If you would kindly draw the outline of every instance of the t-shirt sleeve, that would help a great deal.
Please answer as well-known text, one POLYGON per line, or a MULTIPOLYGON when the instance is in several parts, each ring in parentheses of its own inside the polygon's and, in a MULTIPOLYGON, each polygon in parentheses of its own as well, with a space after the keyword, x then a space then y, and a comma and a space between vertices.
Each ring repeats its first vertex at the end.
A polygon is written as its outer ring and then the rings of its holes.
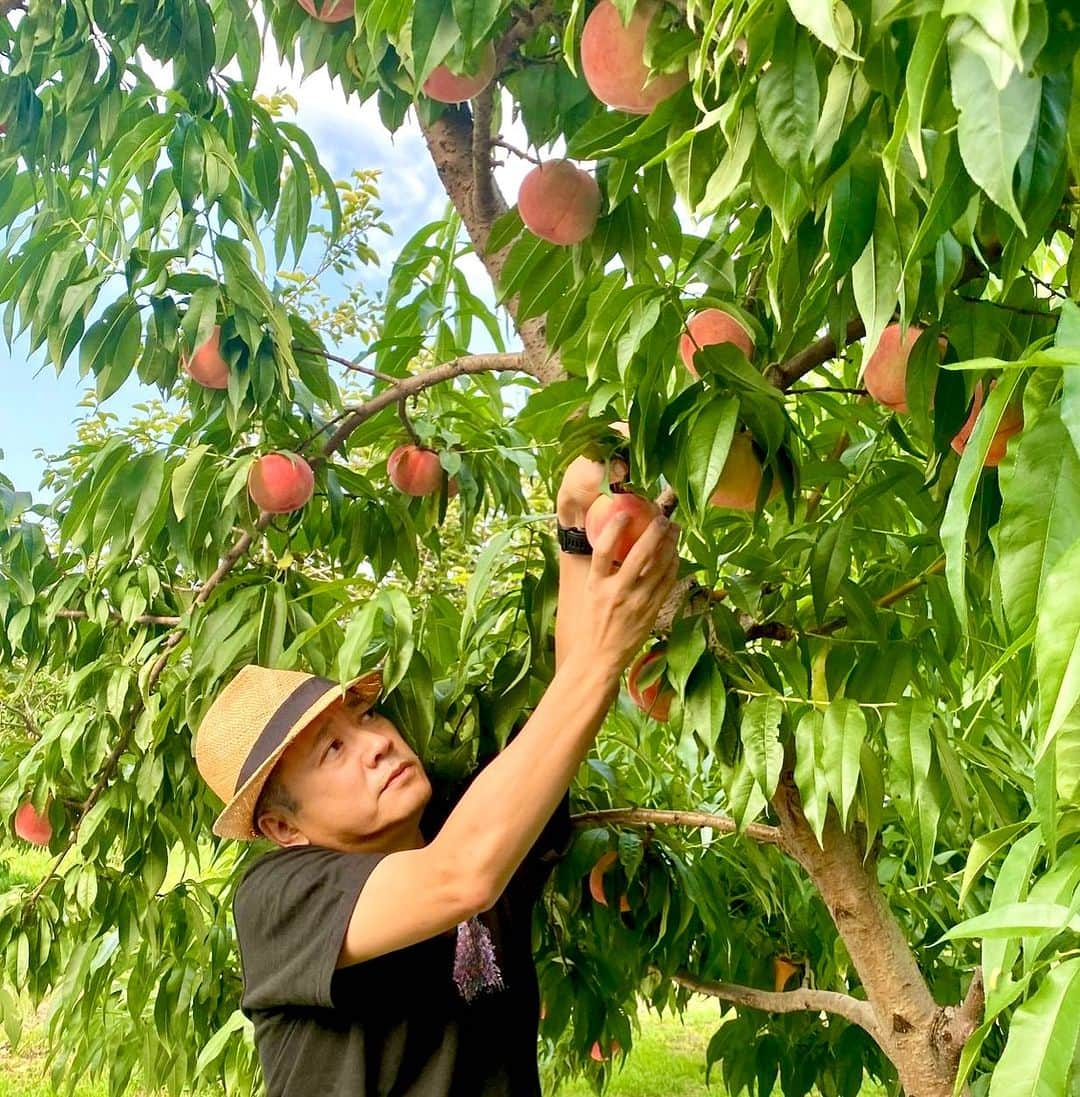
POLYGON ((383 853, 347 853, 311 846, 277 852, 256 863, 241 882, 234 897, 233 910, 244 978, 243 1011, 272 1009, 287 1005, 332 1007, 331 984, 344 935, 360 892, 383 853))

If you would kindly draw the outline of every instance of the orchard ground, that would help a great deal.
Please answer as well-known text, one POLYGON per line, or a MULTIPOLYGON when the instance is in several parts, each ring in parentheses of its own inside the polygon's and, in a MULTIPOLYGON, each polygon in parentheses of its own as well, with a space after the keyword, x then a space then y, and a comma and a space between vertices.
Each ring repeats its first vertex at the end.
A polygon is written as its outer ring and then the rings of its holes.
MULTIPOLYGON (((723 1010, 720 1004, 701 995, 690 1002, 682 1021, 670 1017, 660 1018, 643 1006, 639 1015, 640 1031, 621 1071, 616 1061, 615 1074, 605 1094, 614 1097, 729 1097, 714 1070, 709 1086, 705 1082, 705 1051, 723 1010)), ((35 1016, 28 1007, 23 1019, 23 1034, 14 1052, 0 1030, 0 1097, 50 1097, 52 1091, 44 1074, 45 1066, 46 1021, 49 1005, 47 1000, 35 1016)), ((34 881, 47 869, 51 855, 21 844, 0 846, 0 892, 17 883, 34 881)), ((584 1078, 563 1086, 558 1092, 559 1097, 589 1097, 593 1092, 584 1078)), ((105 1097, 108 1088, 103 1080, 97 1085, 79 1085, 71 1097, 105 1097)), ((870 1082, 861 1089, 859 1097, 881 1097, 884 1091, 870 1082)), ((222 1091, 212 1088, 199 1091, 197 1097, 217 1097, 222 1091)), ((545 1082, 544 1097, 554 1097, 555 1091, 545 1082)), ((145 1091, 138 1091, 134 1097, 147 1097, 145 1091)))

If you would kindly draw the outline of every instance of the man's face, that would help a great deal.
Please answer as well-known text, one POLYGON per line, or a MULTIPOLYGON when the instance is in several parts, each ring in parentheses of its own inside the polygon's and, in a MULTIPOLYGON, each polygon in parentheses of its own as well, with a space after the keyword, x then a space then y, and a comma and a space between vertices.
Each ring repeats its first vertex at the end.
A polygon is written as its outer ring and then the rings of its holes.
POLYGON ((361 714, 352 695, 326 709, 292 742, 279 761, 277 771, 300 806, 290 819, 277 812, 263 816, 262 827, 269 838, 283 846, 312 844, 348 852, 389 851, 416 848, 425 844, 418 824, 433 790, 419 759, 389 720, 371 711, 361 714), (389 778, 404 763, 409 767, 388 784, 389 778))

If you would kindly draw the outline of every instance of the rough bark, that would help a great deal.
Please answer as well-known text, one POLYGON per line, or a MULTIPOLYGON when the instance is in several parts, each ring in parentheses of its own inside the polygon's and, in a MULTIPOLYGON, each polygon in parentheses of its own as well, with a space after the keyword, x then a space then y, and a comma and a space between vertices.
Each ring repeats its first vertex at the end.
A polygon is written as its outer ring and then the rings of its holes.
POLYGON ((873 1009, 879 1044, 894 1064, 907 1097, 952 1097, 960 1051, 973 1025, 958 1039, 980 1007, 975 1001, 957 1010, 938 1006, 932 997, 912 951, 884 897, 873 871, 873 860, 866 864, 853 833, 842 831, 833 812, 829 812, 820 846, 802 811, 799 795, 789 771, 784 774, 773 800, 784 837, 784 848, 806 871, 826 903, 873 1009))

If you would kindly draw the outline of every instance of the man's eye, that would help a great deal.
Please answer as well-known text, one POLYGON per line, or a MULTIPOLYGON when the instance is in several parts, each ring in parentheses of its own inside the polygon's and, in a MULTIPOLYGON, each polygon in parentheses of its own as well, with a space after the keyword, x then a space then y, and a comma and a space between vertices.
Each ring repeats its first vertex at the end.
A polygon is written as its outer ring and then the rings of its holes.
POLYGON ((327 749, 326 753, 324 757, 328 756, 335 746, 339 746, 343 745, 341 739, 333 739, 327 749))

